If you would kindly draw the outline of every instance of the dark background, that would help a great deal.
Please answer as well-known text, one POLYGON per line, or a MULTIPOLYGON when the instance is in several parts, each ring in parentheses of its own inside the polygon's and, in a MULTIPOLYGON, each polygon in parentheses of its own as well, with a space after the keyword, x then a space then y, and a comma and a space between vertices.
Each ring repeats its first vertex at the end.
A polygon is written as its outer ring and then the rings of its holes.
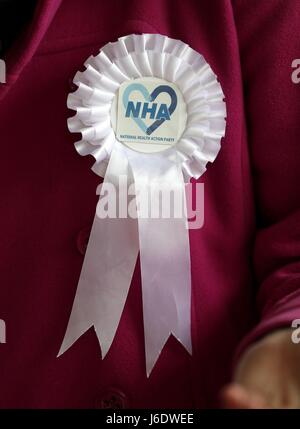
POLYGON ((0 0, 0 57, 4 57, 4 56, 8 49, 16 38, 21 35, 22 31, 33 15, 37 0, 0 0))

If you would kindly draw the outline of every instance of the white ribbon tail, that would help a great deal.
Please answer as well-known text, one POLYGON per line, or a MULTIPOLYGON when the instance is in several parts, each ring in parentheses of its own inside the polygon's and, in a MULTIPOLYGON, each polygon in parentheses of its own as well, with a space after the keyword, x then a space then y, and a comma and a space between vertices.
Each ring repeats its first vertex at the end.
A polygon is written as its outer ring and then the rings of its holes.
MULTIPOLYGON (((73 306, 67 329, 58 356, 62 354, 83 334, 92 326, 94 326, 101 347, 102 359, 106 355, 111 345, 117 329, 125 303, 138 255, 138 236, 136 220, 128 217, 122 219, 114 218, 108 218, 99 219, 96 212, 89 240, 73 306)), ((103 184, 115 184, 116 197, 118 201, 119 188, 117 184, 119 174, 128 175, 128 164, 126 158, 117 151, 113 151, 106 173, 103 184)))
POLYGON ((189 234, 187 228, 185 190, 185 186, 180 164, 176 162, 176 154, 174 153, 175 162, 159 156, 135 154, 132 151, 129 155, 129 162, 133 172, 136 190, 139 194, 137 198, 139 208, 138 217, 142 286, 146 364, 147 376, 149 376, 166 342, 172 333, 191 355, 192 354, 191 331, 191 285, 190 262, 189 234), (148 199, 150 211, 158 207, 158 196, 160 200, 161 212, 157 218, 150 216, 143 216, 141 205, 145 204, 145 199, 148 199), (173 209, 176 201, 181 204, 181 210, 177 218, 174 212, 164 218, 163 207, 165 197, 166 209, 173 209), (165 194, 159 197, 160 192, 165 194), (172 197, 174 202, 172 206, 172 197))

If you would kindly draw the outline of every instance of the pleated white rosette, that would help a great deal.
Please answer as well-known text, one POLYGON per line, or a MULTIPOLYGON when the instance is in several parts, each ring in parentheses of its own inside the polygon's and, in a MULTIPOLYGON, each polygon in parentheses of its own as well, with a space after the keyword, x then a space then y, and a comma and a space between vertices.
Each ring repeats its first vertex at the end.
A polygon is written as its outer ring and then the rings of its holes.
MULTIPOLYGON (((83 138, 74 144, 79 155, 92 155, 96 160, 92 168, 95 173, 104 178, 104 183, 114 183, 118 192, 122 192, 117 181, 121 175, 127 175, 129 183, 151 185, 157 180, 168 184, 173 191, 184 193, 184 184, 192 178, 198 179, 205 171, 207 163, 214 161, 220 149, 220 142, 225 133, 226 106, 221 86, 211 68, 200 54, 181 41, 156 34, 128 35, 104 46, 96 56, 89 57, 85 63, 86 70, 75 75, 74 82, 79 88, 69 95, 67 105, 77 113, 67 121, 70 132, 80 132, 83 138), (186 104, 187 116, 186 126, 180 138, 170 149, 154 154, 139 153, 127 148, 117 140, 112 124, 112 105, 121 83, 142 77, 155 77, 176 84, 186 104)), ((173 334, 191 354, 191 288, 189 242, 186 218, 174 219, 133 219, 128 216, 121 219, 99 219, 96 213, 67 330, 59 354, 64 353, 89 327, 94 326, 100 343, 103 358, 109 350, 117 329, 127 296, 137 257, 140 251, 147 376, 149 375, 169 335, 173 334)))

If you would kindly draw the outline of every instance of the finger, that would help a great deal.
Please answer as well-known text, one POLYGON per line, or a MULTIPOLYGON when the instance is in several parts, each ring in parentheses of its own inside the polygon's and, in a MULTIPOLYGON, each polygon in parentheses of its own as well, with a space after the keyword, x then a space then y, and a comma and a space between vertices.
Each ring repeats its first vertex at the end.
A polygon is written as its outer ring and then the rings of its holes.
POLYGON ((236 383, 232 383, 227 386, 221 391, 221 403, 224 408, 237 409, 255 409, 266 408, 266 403, 264 399, 261 395, 250 392, 242 386, 236 383))

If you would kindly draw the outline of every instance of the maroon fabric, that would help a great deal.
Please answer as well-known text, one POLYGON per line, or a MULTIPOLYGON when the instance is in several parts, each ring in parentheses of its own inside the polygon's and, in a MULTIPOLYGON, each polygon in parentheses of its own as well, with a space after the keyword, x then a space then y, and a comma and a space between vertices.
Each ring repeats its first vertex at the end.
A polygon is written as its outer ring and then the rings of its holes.
POLYGON ((299 259, 300 254, 299 169, 300 149, 300 91, 290 80, 291 62, 300 55, 299 21, 300 3, 290 0, 254 1, 142 0, 121 1, 78 0, 40 1, 32 25, 11 51, 8 58, 8 84, 0 86, 1 194, 0 287, 0 316, 7 324, 7 343, 0 346, 0 407, 98 407, 118 405, 133 407, 216 407, 218 391, 229 378, 234 354, 240 344, 239 353, 253 340, 275 328, 291 324, 292 319, 300 318, 299 259), (150 378, 146 379, 139 266, 137 265, 126 306, 111 350, 102 362, 95 332, 89 329, 61 358, 56 357, 64 335, 75 293, 97 199, 95 191, 100 179, 90 170, 93 159, 79 157, 73 146, 74 138, 67 130, 66 121, 70 113, 66 106, 70 80, 88 57, 106 43, 126 34, 144 32, 161 33, 188 43, 205 57, 219 78, 225 94, 228 112, 226 136, 217 159, 200 180, 205 183, 205 225, 201 230, 190 230, 193 292, 192 330, 194 351, 192 359, 173 337, 168 341, 150 378), (258 307, 253 303, 258 291, 258 307))

